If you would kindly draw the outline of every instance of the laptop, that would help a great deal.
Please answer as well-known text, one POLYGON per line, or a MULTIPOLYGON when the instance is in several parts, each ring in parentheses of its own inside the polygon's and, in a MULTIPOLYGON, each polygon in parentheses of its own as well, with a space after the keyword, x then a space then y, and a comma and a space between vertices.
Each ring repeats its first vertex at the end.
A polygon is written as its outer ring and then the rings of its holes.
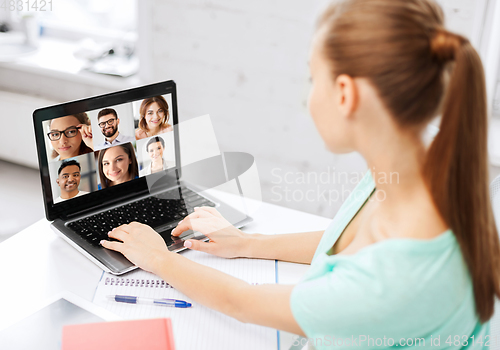
POLYGON ((183 244, 186 239, 209 240, 205 236, 190 230, 177 237, 171 237, 171 230, 197 206, 214 206, 230 223, 239 228, 253 221, 248 215, 209 195, 204 190, 211 185, 188 182, 183 177, 183 171, 189 169, 192 178, 207 179, 211 173, 222 172, 215 165, 225 163, 217 156, 181 168, 180 131, 178 117, 176 85, 172 80, 145 86, 42 108, 33 113, 35 133, 46 217, 51 223, 51 228, 72 246, 105 271, 117 275, 123 274, 137 268, 120 253, 103 248, 99 243, 101 239, 109 239, 107 233, 114 227, 134 221, 138 221, 151 226, 163 237, 170 251, 179 252, 185 249, 183 244))

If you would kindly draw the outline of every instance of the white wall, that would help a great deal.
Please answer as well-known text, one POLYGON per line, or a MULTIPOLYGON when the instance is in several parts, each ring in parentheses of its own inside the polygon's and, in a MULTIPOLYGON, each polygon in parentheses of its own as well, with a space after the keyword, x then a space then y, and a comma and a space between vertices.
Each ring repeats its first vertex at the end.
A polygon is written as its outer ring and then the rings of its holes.
POLYGON ((51 100, 2 91, 0 91, 0 120, 4 121, 0 133, 0 158, 11 162, 38 169, 38 159, 34 135, 33 116, 32 118, 33 111, 41 107, 54 104, 55 102, 51 100))
MULTIPOLYGON (((139 45, 150 48, 151 55, 143 56, 143 73, 150 82, 173 78, 178 84, 179 119, 184 120, 209 112, 222 150, 245 151, 255 156, 261 179, 264 200, 321 215, 333 216, 354 184, 356 174, 348 174, 348 180, 335 181, 335 172, 360 172, 366 169, 366 163, 356 154, 337 156, 326 151, 307 111, 308 79, 308 52, 317 16, 328 2, 324 0, 302 1, 276 0, 145 0, 140 15, 149 19, 140 25, 140 37, 145 38, 139 45), (323 181, 315 178, 323 173, 323 181)), ((474 24, 475 11, 468 8, 470 1, 443 1, 451 27, 459 27, 462 34, 471 35, 477 32, 474 24)))
MULTIPOLYGON (((341 191, 343 186, 330 183, 322 184, 311 179, 305 184, 301 184, 300 173, 330 171, 334 168, 340 171, 361 171, 365 169, 364 161, 357 155, 335 156, 326 151, 307 110, 307 101, 309 85, 308 53, 316 18, 327 1, 308 1, 260 0, 253 1, 217 0, 213 1, 189 0, 151 0, 152 12, 144 11, 150 24, 144 31, 150 31, 147 43, 141 43, 152 48, 146 70, 151 72, 150 81, 173 79, 178 83, 178 100, 180 120, 186 120, 206 113, 210 113, 221 151, 245 151, 255 156, 263 190, 263 199, 277 204, 331 217, 340 206, 341 200, 329 201, 322 192, 333 188, 341 191)), ((346 183, 344 188, 352 188, 354 184, 346 183)))

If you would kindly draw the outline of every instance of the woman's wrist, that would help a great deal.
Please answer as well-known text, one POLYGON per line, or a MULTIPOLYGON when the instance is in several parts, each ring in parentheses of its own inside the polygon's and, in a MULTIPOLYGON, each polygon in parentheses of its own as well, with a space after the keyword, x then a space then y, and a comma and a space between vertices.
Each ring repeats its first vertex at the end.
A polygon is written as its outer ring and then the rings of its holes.
POLYGON ((172 257, 171 255, 176 254, 171 252, 167 250, 166 252, 157 251, 153 256, 153 261, 151 265, 152 267, 150 272, 158 276, 162 276, 164 274, 162 273, 166 266, 170 266, 170 261, 172 257))
POLYGON ((260 239, 261 234, 253 233, 254 234, 243 233, 241 245, 241 251, 239 252, 241 257, 252 258, 258 258, 259 247, 260 239))

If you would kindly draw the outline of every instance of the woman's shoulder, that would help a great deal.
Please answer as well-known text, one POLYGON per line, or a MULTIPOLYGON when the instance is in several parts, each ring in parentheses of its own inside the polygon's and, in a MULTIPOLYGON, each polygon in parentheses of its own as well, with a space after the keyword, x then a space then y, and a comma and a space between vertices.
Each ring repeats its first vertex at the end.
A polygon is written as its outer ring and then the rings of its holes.
POLYGON ((355 265, 361 269, 370 269, 377 271, 376 275, 385 275, 393 273, 403 275, 409 273, 427 275, 436 274, 436 275, 448 273, 450 269, 468 271, 464 269, 463 259, 460 247, 456 238, 451 230, 448 230, 430 239, 411 238, 389 238, 375 242, 360 249, 357 253, 350 255, 337 254, 329 257, 337 259, 339 265, 348 264, 355 265), (421 265, 432 266, 430 265, 439 266, 439 269, 421 270, 421 265))
POLYGON ((362 250, 356 255, 321 255, 310 267, 304 279, 294 288, 291 298, 292 311, 308 336, 317 332, 326 334, 336 327, 341 328, 350 323, 353 330, 379 332, 391 332, 402 327, 405 331, 429 329, 450 331, 458 328, 468 335, 476 322, 474 297, 470 275, 461 255, 459 246, 454 243, 451 231, 447 231, 432 242, 423 242, 416 240, 397 241, 377 243, 362 250), (367 321, 377 319, 378 323, 360 324, 360 316, 367 321), (321 309, 316 307, 321 299, 321 309), (430 323, 428 315, 433 315, 430 323))
POLYGON ((331 279, 347 278, 357 285, 383 290, 386 297, 390 295, 394 297, 412 294, 416 291, 421 292, 427 292, 437 295, 441 295, 447 290, 453 289, 455 294, 465 293, 464 287, 470 285, 470 274, 464 262, 460 247, 452 231, 448 230, 433 239, 419 239, 403 238, 389 239, 377 242, 360 249, 356 254, 350 255, 339 254, 335 255, 320 254, 312 264, 304 280, 312 280, 320 278, 331 279))
POLYGON ((168 132, 173 131, 173 129, 172 125, 168 124, 166 124, 162 127, 161 132, 162 133, 164 133, 168 132))
POLYGON ((159 133, 159 134, 163 134, 167 132, 173 131, 172 125, 168 124, 164 126, 163 127, 159 133))

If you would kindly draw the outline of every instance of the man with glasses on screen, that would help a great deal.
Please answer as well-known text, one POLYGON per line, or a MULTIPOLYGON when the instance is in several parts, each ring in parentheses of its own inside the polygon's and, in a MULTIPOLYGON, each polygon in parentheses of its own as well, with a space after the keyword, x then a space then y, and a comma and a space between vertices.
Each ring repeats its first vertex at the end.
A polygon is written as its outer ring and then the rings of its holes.
POLYGON ((56 180, 57 185, 60 187, 61 195, 53 201, 54 203, 58 203, 69 199, 83 195, 89 193, 85 191, 80 191, 79 188, 81 177, 81 168, 79 163, 75 160, 69 160, 67 161, 63 161, 61 165, 58 170, 58 177, 56 180))
POLYGON ((118 126, 120 121, 115 110, 111 108, 107 108, 102 110, 98 114, 98 125, 102 133, 105 138, 104 142, 96 146, 95 150, 98 150, 106 148, 117 145, 135 141, 134 137, 121 134, 118 130, 118 126))

